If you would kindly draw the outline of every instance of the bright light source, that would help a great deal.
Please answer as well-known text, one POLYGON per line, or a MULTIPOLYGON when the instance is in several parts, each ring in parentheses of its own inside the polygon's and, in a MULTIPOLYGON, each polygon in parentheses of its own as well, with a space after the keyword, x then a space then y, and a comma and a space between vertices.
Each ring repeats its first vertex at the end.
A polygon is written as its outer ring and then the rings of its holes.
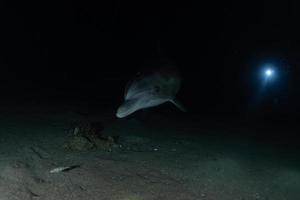
POLYGON ((272 69, 266 69, 265 71, 265 75, 268 77, 272 76, 274 72, 273 71, 272 69))

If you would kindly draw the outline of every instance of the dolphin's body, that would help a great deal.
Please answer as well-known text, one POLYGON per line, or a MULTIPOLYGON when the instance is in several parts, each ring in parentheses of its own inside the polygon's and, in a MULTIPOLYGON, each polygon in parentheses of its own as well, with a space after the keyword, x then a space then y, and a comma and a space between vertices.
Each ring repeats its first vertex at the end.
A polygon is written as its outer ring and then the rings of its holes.
POLYGON ((180 110, 185 111, 183 107, 176 98, 176 95, 180 88, 181 84, 181 78, 179 72, 176 67, 167 64, 162 66, 158 70, 149 72, 144 74, 140 73, 135 79, 127 84, 125 91, 123 104, 118 108, 116 115, 119 119, 127 116, 139 110, 143 109, 157 106, 166 102, 171 102, 177 106, 180 110))

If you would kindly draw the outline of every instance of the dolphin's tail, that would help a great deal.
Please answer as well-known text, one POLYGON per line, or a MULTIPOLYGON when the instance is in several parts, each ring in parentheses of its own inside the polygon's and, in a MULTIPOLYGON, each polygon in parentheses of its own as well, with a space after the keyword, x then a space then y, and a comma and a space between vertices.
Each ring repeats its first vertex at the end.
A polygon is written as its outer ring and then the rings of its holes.
POLYGON ((187 108, 186 110, 185 106, 183 106, 183 105, 178 99, 174 98, 175 99, 171 99, 170 102, 172 103, 179 109, 183 112, 187 112, 187 108))

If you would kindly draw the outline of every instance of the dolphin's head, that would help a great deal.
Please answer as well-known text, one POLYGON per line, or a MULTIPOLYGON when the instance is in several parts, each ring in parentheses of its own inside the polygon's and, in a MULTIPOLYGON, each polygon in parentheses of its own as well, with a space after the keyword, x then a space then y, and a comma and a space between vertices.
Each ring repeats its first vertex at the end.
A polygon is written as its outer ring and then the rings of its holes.
POLYGON ((179 105, 175 99, 175 95, 176 95, 179 89, 181 84, 181 80, 180 75, 176 68, 167 65, 158 70, 146 73, 132 81, 126 86, 125 93, 124 97, 125 101, 118 109, 116 115, 119 119, 127 116, 141 109, 157 106, 168 101, 172 101, 175 105, 179 105))

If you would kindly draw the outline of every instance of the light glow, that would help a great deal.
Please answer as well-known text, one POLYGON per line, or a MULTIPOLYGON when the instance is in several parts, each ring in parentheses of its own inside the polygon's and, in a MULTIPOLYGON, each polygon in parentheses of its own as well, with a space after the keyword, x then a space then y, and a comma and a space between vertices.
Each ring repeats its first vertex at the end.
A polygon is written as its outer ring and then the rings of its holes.
POLYGON ((273 75, 274 71, 271 69, 267 69, 265 70, 265 74, 267 77, 271 77, 273 75))

